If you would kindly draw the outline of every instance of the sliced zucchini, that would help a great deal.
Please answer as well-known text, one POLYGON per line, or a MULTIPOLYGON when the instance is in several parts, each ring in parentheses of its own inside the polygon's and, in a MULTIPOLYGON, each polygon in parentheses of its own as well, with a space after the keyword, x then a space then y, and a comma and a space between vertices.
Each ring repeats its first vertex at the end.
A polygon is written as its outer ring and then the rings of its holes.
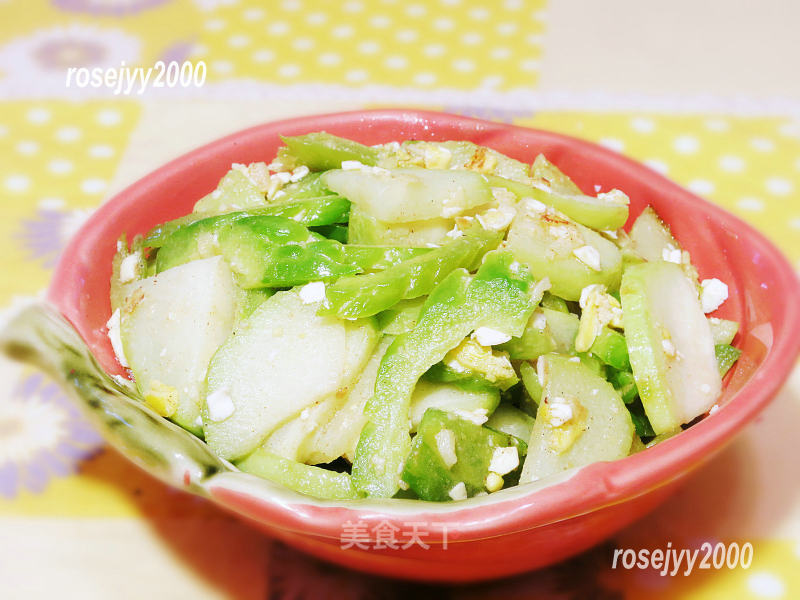
POLYGON ((658 261, 631 266, 625 272, 621 289, 624 325, 632 369, 644 408, 656 434, 670 431, 704 413, 714 404, 721 390, 721 381, 715 357, 714 345, 709 323, 702 310, 695 287, 679 266, 670 262, 658 261))
POLYGON ((491 202, 493 197, 485 176, 469 171, 406 168, 400 169, 372 171, 358 170, 335 170, 327 172, 323 177, 326 185, 333 191, 346 198, 376 219, 391 223, 405 223, 431 219, 454 217, 468 210, 491 202))
POLYGON ((544 386, 543 395, 532 431, 528 447, 528 454, 519 482, 534 481, 566 470, 599 461, 614 460, 627 456, 630 450, 634 427, 627 409, 612 385, 579 362, 574 362, 567 357, 558 355, 548 355, 539 359, 539 368, 543 370, 544 386))
POLYGON ((578 300, 584 287, 593 284, 603 284, 610 290, 617 290, 621 276, 622 258, 620 251, 614 244, 597 233, 577 223, 568 217, 536 201, 526 201, 520 205, 508 234, 508 248, 522 261, 526 262, 537 279, 548 277, 551 284, 550 292, 567 300, 578 300))
POLYGON ((343 322, 335 318, 316 315, 320 303, 305 304, 296 289, 277 293, 265 301, 245 320, 240 323, 212 359, 208 372, 208 392, 202 415, 207 444, 220 456, 227 459, 239 458, 253 451, 279 426, 339 389, 342 384, 347 357, 346 344, 346 330, 343 322))
POLYGON ((409 411, 409 419, 412 433, 416 430, 426 410, 432 408, 442 410, 481 424, 487 420, 500 403, 500 394, 498 389, 489 387, 467 387, 447 383, 433 382, 421 379, 414 388, 409 411))
POLYGON ((121 311, 121 337, 126 357, 134 374, 139 392, 162 414, 194 433, 202 432, 198 422, 206 373, 212 356, 231 333, 235 316, 237 291, 229 268, 219 256, 189 263, 152 277, 130 284, 121 311))
POLYGON ((455 226, 454 219, 439 218, 405 223, 388 223, 377 219, 369 214, 364 210, 354 205, 350 211, 349 234, 348 242, 352 244, 377 245, 387 245, 407 247, 422 247, 442 244, 451 239, 446 236, 455 226))

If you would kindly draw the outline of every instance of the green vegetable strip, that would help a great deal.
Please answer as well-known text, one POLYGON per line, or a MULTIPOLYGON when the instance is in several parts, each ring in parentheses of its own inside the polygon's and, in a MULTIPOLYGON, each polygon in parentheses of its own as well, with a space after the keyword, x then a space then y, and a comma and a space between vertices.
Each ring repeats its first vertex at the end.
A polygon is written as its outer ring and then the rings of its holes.
POLYGON ((720 375, 724 377, 736 361, 737 361, 743 352, 739 349, 727 344, 719 344, 715 346, 715 354, 719 369, 720 375))
POLYGON ((358 494, 352 486, 351 477, 346 473, 340 473, 290 460, 263 449, 259 448, 242 460, 237 462, 236 466, 241 470, 277 483, 301 493, 321 499, 328 499, 337 500, 359 498, 358 494))
POLYGON ((523 385, 531 399, 536 406, 540 404, 543 392, 542 386, 539 381, 538 375, 533 366, 528 362, 524 362, 520 364, 520 372, 523 385))
POLYGON ((319 226, 347 222, 350 206, 349 201, 337 195, 328 195, 319 197, 276 203, 255 209, 204 218, 202 214, 195 213, 164 223, 153 228, 145 237, 144 246, 154 248, 163 246, 174 232, 200 222, 205 222, 205 227, 218 226, 229 223, 234 220, 250 216, 279 216, 284 217, 307 226, 319 226))
POLYGON ((471 265, 486 249, 499 242, 499 234, 479 229, 420 256, 401 262, 378 273, 343 277, 327 288, 326 295, 329 305, 322 313, 350 319, 371 316, 390 308, 399 301, 426 295, 454 269, 471 265))
POLYGON ((380 365, 373 395, 365 406, 364 413, 368 419, 360 437, 353 466, 353 480, 355 487, 369 496, 390 497, 397 492, 403 464, 411 446, 408 424, 408 412, 411 395, 418 379, 432 366, 441 361, 446 353, 477 327, 491 327, 512 335, 521 333, 532 311, 541 298, 532 298, 533 279, 527 269, 520 268, 508 251, 490 253, 473 279, 465 269, 454 270, 432 291, 421 312, 419 320, 414 329, 395 338, 380 365))
POLYGON ((628 371, 624 371, 608 368, 607 370, 609 373, 607 378, 612 384, 620 395, 625 404, 631 404, 638 396, 638 390, 632 373, 628 371))
POLYGON ((622 371, 630 371, 631 367, 625 337, 618 332, 605 326, 596 338, 589 351, 605 363, 613 367, 622 371))
POLYGON ((280 149, 278 153, 279 160, 292 162, 298 165, 306 165, 313 171, 322 171, 340 168, 342 161, 354 160, 366 165, 375 165, 378 159, 378 150, 351 140, 339 137, 323 132, 315 132, 304 135, 292 137, 281 137, 286 147, 280 149))
POLYGON ((410 259, 430 253, 431 248, 421 248, 365 245, 345 245, 344 250, 347 260, 364 271, 372 271, 383 270, 410 259))
POLYGON ((327 280, 358 272, 358 268, 349 262, 340 243, 311 232, 303 225, 282 217, 260 216, 239 219, 219 230, 219 245, 226 260, 237 275, 237 284, 246 289, 265 287, 288 287, 319 280, 327 280))

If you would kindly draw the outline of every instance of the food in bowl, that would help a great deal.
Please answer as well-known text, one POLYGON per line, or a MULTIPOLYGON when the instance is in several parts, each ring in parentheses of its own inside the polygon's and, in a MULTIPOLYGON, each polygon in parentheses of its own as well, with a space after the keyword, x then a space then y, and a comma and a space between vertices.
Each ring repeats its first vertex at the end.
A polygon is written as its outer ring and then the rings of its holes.
POLYGON ((152 409, 206 441, 213 452, 244 470, 318 498, 400 497, 436 501, 459 500, 550 476, 594 462, 619 459, 673 435, 714 409, 726 373, 740 353, 732 344, 738 324, 708 317, 727 297, 726 284, 716 279, 699 280, 690 258, 652 208, 645 209, 627 233, 628 198, 620 189, 587 195, 542 154, 529 165, 467 141, 409 141, 367 146, 321 132, 287 138, 272 163, 234 164, 213 192, 198 200, 191 214, 159 225, 144 236, 119 242, 112 275, 109 335, 120 363, 130 372, 143 399, 152 409))

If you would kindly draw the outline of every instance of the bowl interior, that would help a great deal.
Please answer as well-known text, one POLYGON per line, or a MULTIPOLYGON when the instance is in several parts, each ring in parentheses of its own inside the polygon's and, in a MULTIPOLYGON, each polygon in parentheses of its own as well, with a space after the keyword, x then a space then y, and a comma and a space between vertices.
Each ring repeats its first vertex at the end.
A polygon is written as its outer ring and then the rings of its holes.
MULTIPOLYGON (((516 512, 504 519, 505 526, 517 529, 536 526, 538 520, 590 510, 592 502, 616 502, 659 486, 685 472, 728 439, 770 399, 789 372, 800 345, 799 283, 792 269, 771 244, 740 220, 700 199, 651 170, 604 148, 556 134, 438 113, 388 110, 307 117, 263 125, 231 135, 179 158, 137 182, 104 204, 76 235, 59 261, 48 298, 76 327, 102 365, 110 373, 121 373, 106 334, 105 324, 110 315, 109 286, 112 259, 119 236, 125 232, 129 239, 157 224, 190 212, 195 201, 213 189, 234 162, 270 161, 281 143, 279 136, 324 130, 370 144, 413 138, 430 140, 467 139, 529 163, 541 152, 571 176, 587 193, 619 187, 631 197, 631 221, 650 203, 672 228, 678 240, 689 250, 702 278, 716 277, 727 283, 731 294, 716 315, 742 323, 735 342, 744 352, 728 378, 720 403, 723 409, 676 437, 650 450, 616 462, 592 465, 567 482, 537 492, 539 501, 523 516, 516 512)), ((460 513, 482 510, 480 503, 460 513)), ((476 529, 482 518, 475 512, 476 529)))

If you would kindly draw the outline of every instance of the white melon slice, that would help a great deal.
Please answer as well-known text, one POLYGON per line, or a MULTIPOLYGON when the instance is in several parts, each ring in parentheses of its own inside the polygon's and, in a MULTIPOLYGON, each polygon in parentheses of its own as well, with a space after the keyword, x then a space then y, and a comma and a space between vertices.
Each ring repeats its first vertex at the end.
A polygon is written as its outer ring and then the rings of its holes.
POLYGON ((230 270, 221 256, 190 262, 155 276, 130 284, 126 289, 126 298, 121 309, 121 337, 125 353, 141 393, 164 415, 186 428, 196 432, 200 431, 198 420, 205 378, 211 357, 231 333, 236 307, 236 290, 230 270))

